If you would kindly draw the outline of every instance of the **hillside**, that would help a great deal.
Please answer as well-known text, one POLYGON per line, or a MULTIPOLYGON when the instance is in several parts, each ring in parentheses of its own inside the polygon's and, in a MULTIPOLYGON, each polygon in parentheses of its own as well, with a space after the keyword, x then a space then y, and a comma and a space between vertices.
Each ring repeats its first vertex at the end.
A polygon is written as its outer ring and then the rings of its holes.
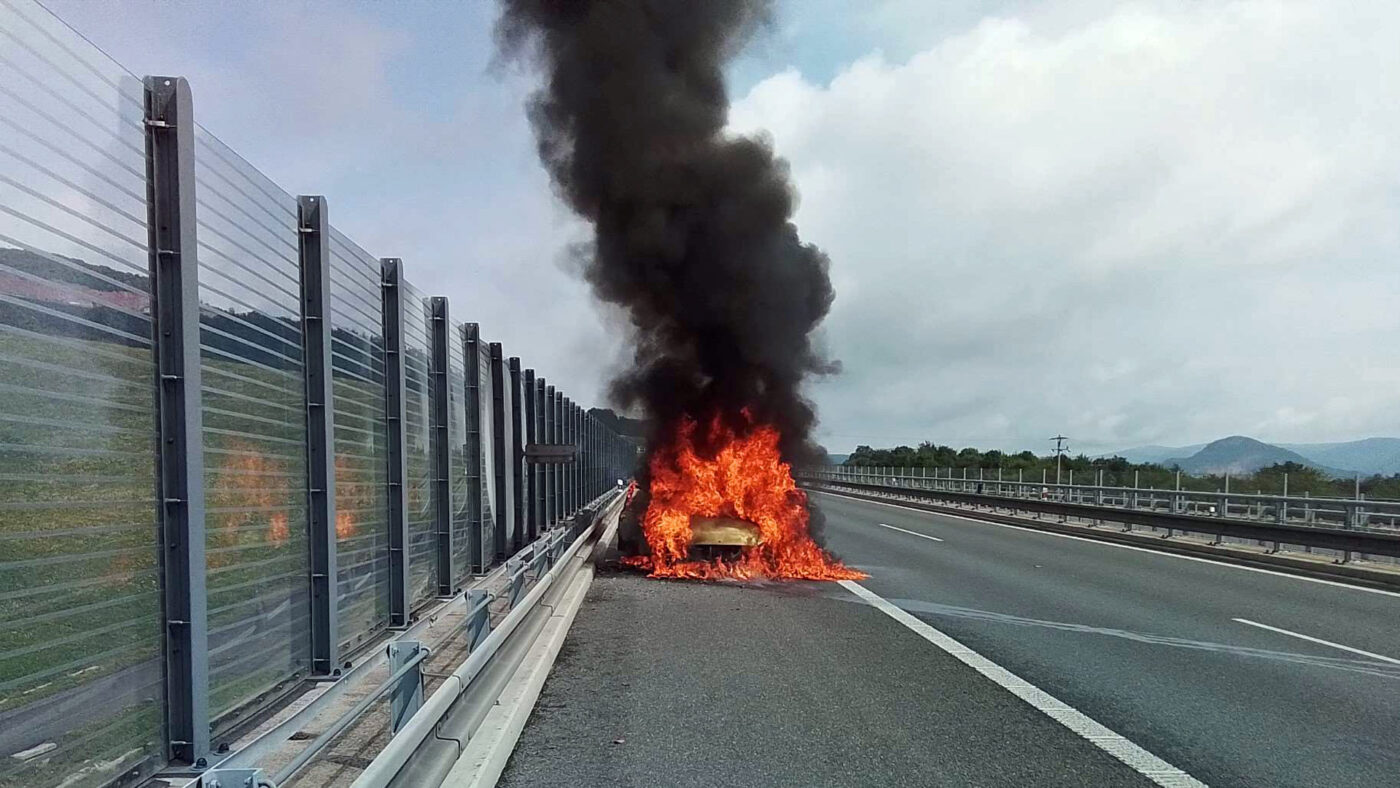
POLYGON ((1311 460, 1299 453, 1244 436, 1232 436, 1209 443, 1191 456, 1165 459, 1162 464, 1168 466, 1178 466, 1183 471, 1192 475, 1229 473, 1243 475, 1277 464, 1291 462, 1311 467, 1333 475, 1342 475, 1341 471, 1311 460))
POLYGON ((1400 472, 1400 438, 1373 437, 1351 442, 1307 444, 1279 444, 1281 448, 1293 451, 1319 464, 1348 471, 1366 474, 1394 475, 1400 472))
POLYGON ((1120 457, 1132 463, 1162 463, 1173 458, 1187 457, 1204 448, 1207 444, 1197 444, 1189 446, 1175 447, 1156 445, 1146 445, 1103 454, 1098 456, 1104 458, 1120 457))

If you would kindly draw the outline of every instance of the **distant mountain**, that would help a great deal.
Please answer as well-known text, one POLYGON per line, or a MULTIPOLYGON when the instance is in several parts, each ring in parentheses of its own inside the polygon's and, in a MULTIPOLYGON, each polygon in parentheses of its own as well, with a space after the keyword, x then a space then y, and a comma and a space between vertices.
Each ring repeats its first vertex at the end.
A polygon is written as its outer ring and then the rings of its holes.
POLYGON ((1400 473, 1400 438, 1374 437, 1355 441, 1335 443, 1299 444, 1278 444, 1282 448, 1293 451, 1319 464, 1355 473, 1389 475, 1400 473))
POLYGON ((1173 458, 1187 457, 1204 448, 1206 444, 1197 444, 1189 446, 1173 447, 1154 445, 1146 445, 1104 454, 1099 456, 1103 458, 1120 457, 1132 463, 1160 463, 1173 458))
POLYGON ((1244 436, 1231 436, 1210 443, 1189 456, 1162 460, 1162 464, 1169 466, 1175 465, 1188 474, 1247 474, 1272 465, 1291 462, 1315 468, 1320 471, 1334 475, 1345 475, 1341 471, 1310 459, 1299 453, 1244 436))
POLYGON ((1390 475, 1400 473, 1400 438, 1376 437, 1347 442, 1296 444, 1269 444, 1242 436, 1236 436, 1211 443, 1177 447, 1146 445, 1098 455, 1103 458, 1120 457, 1134 463, 1155 463, 1169 466, 1176 464, 1191 473, 1222 473, 1224 468, 1232 468, 1231 473, 1245 473, 1241 468, 1265 467, 1276 462, 1298 462, 1334 475, 1347 476, 1357 473, 1364 475, 1390 475), (1207 447, 1215 447, 1210 453, 1202 454, 1207 447))
POLYGON ((850 455, 848 454, 833 454, 828 452, 826 455, 828 464, 833 465, 841 465, 847 460, 850 455))

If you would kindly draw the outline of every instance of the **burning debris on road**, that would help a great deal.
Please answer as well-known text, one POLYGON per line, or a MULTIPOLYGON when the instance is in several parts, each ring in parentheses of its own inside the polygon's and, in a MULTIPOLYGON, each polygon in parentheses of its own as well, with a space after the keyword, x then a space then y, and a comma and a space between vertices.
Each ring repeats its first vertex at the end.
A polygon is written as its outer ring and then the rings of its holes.
POLYGON ((561 197, 595 229, 592 243, 578 252, 578 262, 595 295, 628 315, 633 352, 630 366, 612 382, 609 394, 625 410, 645 412, 651 426, 646 463, 639 473, 641 522, 648 554, 630 558, 657 577, 778 577, 832 579, 864 576, 829 557, 814 540, 805 496, 794 484, 790 464, 818 456, 809 440, 816 413, 800 391, 804 378, 838 369, 813 343, 812 334, 834 299, 825 253, 801 240, 791 219, 796 204, 786 166, 766 140, 729 134, 723 66, 771 16, 771 3, 760 0, 505 0, 497 33, 503 54, 539 64, 545 81, 530 103, 540 156, 561 197), (757 544, 738 545, 738 555, 697 560, 695 524, 716 517, 743 520, 757 530, 757 544))

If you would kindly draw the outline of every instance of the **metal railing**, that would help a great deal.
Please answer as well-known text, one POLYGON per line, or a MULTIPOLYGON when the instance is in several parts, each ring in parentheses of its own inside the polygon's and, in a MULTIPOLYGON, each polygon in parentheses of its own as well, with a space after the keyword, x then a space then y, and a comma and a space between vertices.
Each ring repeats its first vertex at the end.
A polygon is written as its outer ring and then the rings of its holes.
POLYGON ((461 753, 461 745, 476 735, 480 719, 471 719, 472 715, 455 713, 471 698, 483 699, 491 706, 499 701, 501 687, 489 687, 476 680, 486 673, 492 660, 508 651, 508 643, 521 632, 526 648, 540 632, 525 625, 525 620, 558 583, 561 574, 595 533, 601 523, 620 509, 624 499, 619 491, 598 510, 584 509, 590 514, 577 518, 572 528, 543 544, 532 561, 521 561, 518 575, 523 575, 528 564, 533 564, 543 570, 527 594, 515 581, 516 574, 511 575, 507 592, 512 606, 497 630, 483 640, 479 648, 451 673, 427 701, 417 716, 394 737, 352 784, 352 788, 383 788, 392 784, 426 785, 439 783, 461 753), (424 752, 429 743, 453 742, 446 752, 424 752))
POLYGON ((1328 498, 1217 491, 1128 487, 1093 484, 1059 484, 982 476, 941 474, 928 469, 902 469, 831 466, 801 469, 799 478, 872 491, 977 504, 1088 521, 1118 522, 1160 530, 1168 537, 1182 531, 1216 536, 1216 541, 1256 542, 1276 551, 1287 545, 1299 545, 1308 550, 1335 550, 1340 561, 1349 561, 1358 553, 1391 561, 1400 555, 1400 501, 1328 498))
POLYGON ((999 468, 994 475, 983 469, 954 469, 853 467, 806 468, 802 472, 807 477, 881 484, 893 487, 984 494, 1023 499, 1039 499, 1072 503, 1262 521, 1363 529, 1400 530, 1400 501, 1378 499, 1322 497, 1223 490, 1207 491, 1185 489, 1178 485, 1171 489, 1114 485, 1062 483, 1007 478, 999 468))
POLYGON ((412 754, 424 736, 406 729, 431 730, 454 700, 467 690, 473 678, 487 667, 518 628, 519 622, 534 608, 555 579, 554 569, 573 555, 600 522, 614 511, 621 498, 618 492, 608 492, 588 504, 565 525, 550 530, 506 561, 503 568, 504 589, 500 594, 483 589, 470 589, 463 593, 466 610, 460 623, 446 633, 447 642, 465 638, 467 659, 444 678, 455 682, 451 691, 443 695, 442 688, 424 703, 425 664, 431 650, 411 632, 384 647, 391 674, 347 711, 328 723, 319 735, 270 776, 258 764, 316 716, 313 706, 291 717, 242 750, 229 756, 199 777, 197 788, 275 788, 293 779, 327 747, 359 721, 378 701, 390 704, 388 744, 356 784, 384 785, 412 754), (496 613, 504 618, 492 627, 492 604, 504 600, 505 606, 496 613))

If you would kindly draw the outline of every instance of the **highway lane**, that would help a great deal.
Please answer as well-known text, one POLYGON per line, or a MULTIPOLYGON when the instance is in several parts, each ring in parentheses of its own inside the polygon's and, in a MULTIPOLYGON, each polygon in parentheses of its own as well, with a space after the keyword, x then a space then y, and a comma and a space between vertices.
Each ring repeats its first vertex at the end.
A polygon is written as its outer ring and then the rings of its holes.
POLYGON ((1152 782, 950 656, 835 583, 709 583, 654 581, 632 574, 603 574, 595 580, 499 784, 508 788, 556 786, 676 786, 754 788, 789 786, 1079 786, 1151 786, 1152 782))
POLYGON ((824 516, 826 545, 849 562, 873 574, 863 585, 1195 777, 1213 785, 1329 786, 1400 785, 1400 758, 1393 740, 1400 731, 1400 661, 1400 633, 1400 597, 1216 564, 816 493, 811 500, 824 516), (1235 620, 1242 619, 1367 652, 1367 656, 1235 620))

